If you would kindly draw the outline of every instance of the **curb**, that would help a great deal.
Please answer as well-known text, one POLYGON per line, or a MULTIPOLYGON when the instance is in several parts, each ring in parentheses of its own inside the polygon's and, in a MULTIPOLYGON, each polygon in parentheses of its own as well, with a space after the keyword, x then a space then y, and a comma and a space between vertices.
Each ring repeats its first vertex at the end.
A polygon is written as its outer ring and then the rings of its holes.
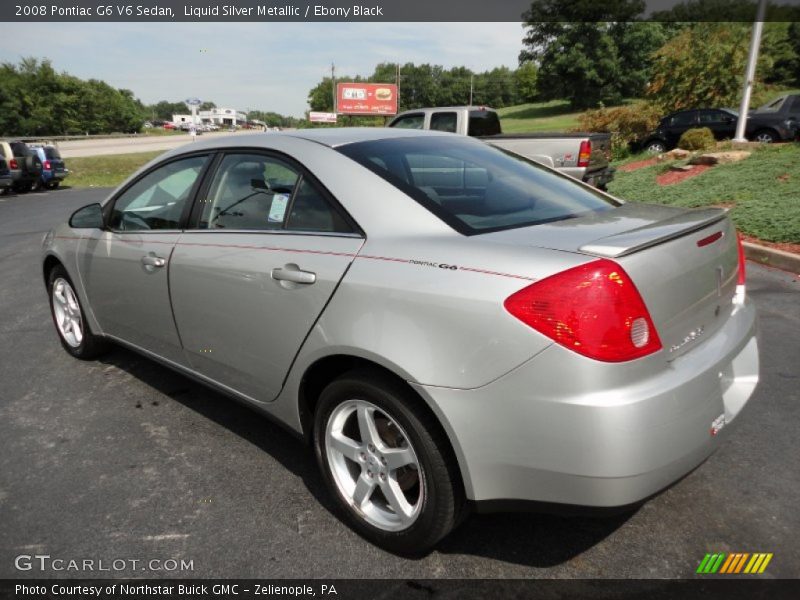
POLYGON ((744 241, 743 245, 746 258, 759 264, 770 266, 800 275, 800 255, 772 248, 751 243, 744 241))

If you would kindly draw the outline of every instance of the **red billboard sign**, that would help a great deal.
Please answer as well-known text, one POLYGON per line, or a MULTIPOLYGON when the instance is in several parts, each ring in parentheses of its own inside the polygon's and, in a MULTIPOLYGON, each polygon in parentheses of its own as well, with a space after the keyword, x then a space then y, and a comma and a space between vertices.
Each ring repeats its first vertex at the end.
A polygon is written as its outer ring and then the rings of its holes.
POLYGON ((337 83, 337 107, 336 112, 340 114, 365 115, 395 115, 398 109, 397 86, 393 84, 371 83, 337 83))

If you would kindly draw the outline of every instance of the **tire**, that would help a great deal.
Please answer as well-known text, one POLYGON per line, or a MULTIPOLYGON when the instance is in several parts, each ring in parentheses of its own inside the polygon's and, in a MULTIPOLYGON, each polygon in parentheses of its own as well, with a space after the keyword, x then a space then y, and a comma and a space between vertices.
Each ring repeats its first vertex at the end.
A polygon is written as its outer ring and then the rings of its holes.
POLYGON ((95 335, 91 332, 78 296, 66 271, 61 265, 57 265, 48 273, 47 288, 52 318, 63 347, 73 357, 84 360, 90 360, 100 355, 108 349, 108 343, 104 338, 95 335))
POLYGON ((774 143, 780 140, 775 131, 768 129, 764 129, 755 132, 752 138, 754 141, 762 143, 774 143))
POLYGON ((18 182, 13 184, 13 190, 18 193, 26 193, 30 192, 33 188, 34 183, 30 181, 24 182, 18 182))
POLYGON ((644 149, 647 152, 655 154, 660 154, 666 152, 666 145, 663 141, 659 140, 651 140, 645 144, 644 149))
POLYGON ((418 408, 418 401, 411 392, 389 377, 366 370, 357 370, 345 374, 328 385, 321 394, 315 416, 314 431, 315 454, 324 479, 340 511, 354 530, 379 547, 401 555, 417 555, 430 549, 460 522, 465 510, 463 491, 455 458, 439 425, 430 414, 418 408), (372 423, 365 429, 372 432, 362 436, 363 423, 372 423), (355 499, 358 494, 364 498, 360 503, 355 499))
POLYGON ((45 184, 46 189, 50 190, 54 190, 58 188, 61 182, 57 180, 53 180, 48 182, 45 184))

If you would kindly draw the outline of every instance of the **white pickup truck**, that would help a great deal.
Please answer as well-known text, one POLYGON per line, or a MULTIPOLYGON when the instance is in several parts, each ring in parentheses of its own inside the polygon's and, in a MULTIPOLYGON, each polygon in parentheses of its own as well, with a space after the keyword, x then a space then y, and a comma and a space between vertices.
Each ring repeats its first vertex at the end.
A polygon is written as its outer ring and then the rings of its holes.
POLYGON ((548 133, 502 134, 499 117, 493 109, 476 106, 457 106, 414 109, 399 114, 387 125, 391 127, 414 129, 429 129, 473 136, 499 148, 522 156, 558 170, 568 175, 602 189, 614 178, 614 168, 609 166, 610 146, 610 133, 548 133))

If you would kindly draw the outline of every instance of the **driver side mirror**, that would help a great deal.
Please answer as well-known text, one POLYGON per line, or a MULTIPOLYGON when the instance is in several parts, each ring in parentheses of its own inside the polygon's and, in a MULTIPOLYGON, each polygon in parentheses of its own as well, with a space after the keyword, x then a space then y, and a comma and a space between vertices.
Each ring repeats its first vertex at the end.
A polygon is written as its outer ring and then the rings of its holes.
POLYGON ((101 205, 98 203, 93 203, 79 209, 72 214, 69 220, 69 226, 73 228, 105 229, 104 218, 101 205))

